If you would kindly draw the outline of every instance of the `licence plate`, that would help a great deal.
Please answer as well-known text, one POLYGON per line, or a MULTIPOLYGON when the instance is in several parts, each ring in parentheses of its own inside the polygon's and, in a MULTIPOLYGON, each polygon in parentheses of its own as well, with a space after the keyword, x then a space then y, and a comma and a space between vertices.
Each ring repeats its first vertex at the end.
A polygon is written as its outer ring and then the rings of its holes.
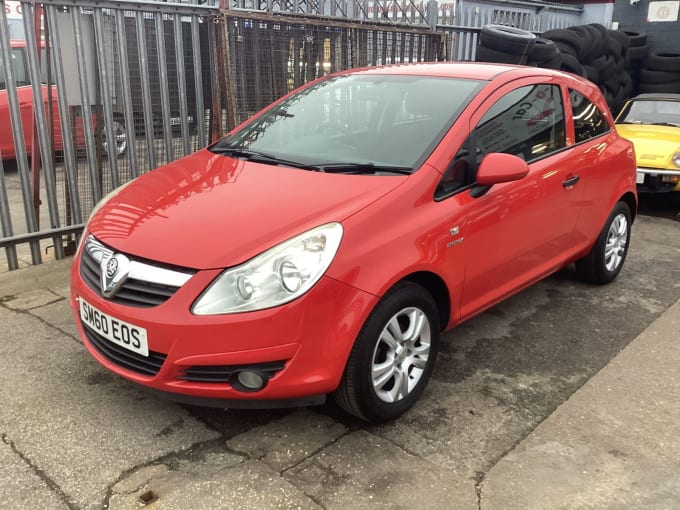
POLYGON ((637 184, 641 184, 644 183, 645 175, 645 173, 641 172, 637 172, 636 178, 636 182, 637 184))
POLYGON ((86 302, 83 298, 79 298, 80 313, 81 319, 84 323, 100 335, 115 344, 126 349, 146 357, 149 355, 146 329, 115 318, 99 310, 90 304, 86 302))

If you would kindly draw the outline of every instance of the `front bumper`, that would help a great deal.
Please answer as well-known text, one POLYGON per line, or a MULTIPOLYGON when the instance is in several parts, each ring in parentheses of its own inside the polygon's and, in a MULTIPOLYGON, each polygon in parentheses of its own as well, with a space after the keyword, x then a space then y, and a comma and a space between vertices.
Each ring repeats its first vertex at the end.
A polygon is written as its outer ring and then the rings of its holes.
POLYGON ((79 255, 74 262, 71 273, 71 303, 80 335, 86 347, 94 358, 112 372, 170 398, 188 403, 223 407, 280 407, 321 403, 324 395, 337 388, 354 341, 368 315, 377 302, 377 297, 328 277, 323 277, 307 294, 283 306, 261 311, 219 316, 197 316, 190 313, 191 304, 221 271, 209 270, 196 272, 168 301, 150 308, 141 308, 112 302, 93 290, 81 277, 79 255), (113 317, 146 329, 148 333, 149 359, 116 346, 85 325, 80 318, 80 298, 113 317), (267 384, 257 392, 238 387, 228 375, 245 367, 267 373, 267 384), (138 362, 148 364, 151 368, 137 369, 138 362))
POLYGON ((637 186, 639 192, 659 193, 680 191, 680 170, 669 170, 641 167, 637 167, 637 186))

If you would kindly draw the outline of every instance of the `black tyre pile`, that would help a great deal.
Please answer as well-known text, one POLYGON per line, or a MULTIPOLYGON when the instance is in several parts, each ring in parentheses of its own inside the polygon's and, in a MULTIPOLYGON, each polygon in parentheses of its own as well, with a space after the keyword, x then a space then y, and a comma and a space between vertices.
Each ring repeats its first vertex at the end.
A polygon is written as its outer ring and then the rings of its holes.
POLYGON ((631 47, 631 38, 626 33, 607 29, 599 24, 578 25, 565 29, 551 30, 543 33, 541 37, 553 41, 559 49, 562 59, 561 69, 587 78, 598 85, 613 112, 618 112, 626 100, 632 95, 634 87, 632 76, 627 70, 631 65, 632 60, 631 47))
POLYGON ((631 74, 639 72, 640 66, 648 51, 645 34, 609 30, 598 24, 590 24, 552 30, 542 33, 539 38, 529 31, 498 25, 487 25, 481 30, 476 60, 480 61, 528 65, 547 68, 559 69, 585 77, 599 86, 612 111, 616 113, 634 92, 634 81, 631 74))
POLYGON ((680 51, 666 51, 664 52, 653 52, 648 55, 644 62, 644 67, 639 72, 639 92, 644 93, 656 93, 660 92, 675 93, 680 93, 680 51))
POLYGON ((628 51, 629 57, 627 61, 626 70, 631 77, 633 82, 633 90, 631 95, 636 95, 639 91, 639 76, 644 63, 649 53, 649 48, 647 44, 647 35, 642 32, 627 29, 622 32, 629 38, 629 49, 628 51))
POLYGON ((486 62, 516 64, 527 64, 535 44, 537 38, 533 33, 520 29, 507 26, 490 24, 482 27, 479 39, 479 43, 476 54, 476 60, 482 62, 486 62))

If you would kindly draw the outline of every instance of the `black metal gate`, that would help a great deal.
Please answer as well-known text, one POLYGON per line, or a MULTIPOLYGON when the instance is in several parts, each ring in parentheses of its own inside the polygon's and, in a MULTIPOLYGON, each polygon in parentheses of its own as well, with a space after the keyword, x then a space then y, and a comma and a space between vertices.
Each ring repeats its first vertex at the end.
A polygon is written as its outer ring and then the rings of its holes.
POLYGON ((218 85, 222 85, 223 97, 227 112, 227 127, 231 128, 273 101, 303 84, 330 73, 353 68, 377 65, 444 60, 444 35, 427 27, 396 27, 377 24, 344 22, 334 19, 309 18, 228 11, 223 16, 223 52, 225 65, 222 69, 223 76, 218 85))

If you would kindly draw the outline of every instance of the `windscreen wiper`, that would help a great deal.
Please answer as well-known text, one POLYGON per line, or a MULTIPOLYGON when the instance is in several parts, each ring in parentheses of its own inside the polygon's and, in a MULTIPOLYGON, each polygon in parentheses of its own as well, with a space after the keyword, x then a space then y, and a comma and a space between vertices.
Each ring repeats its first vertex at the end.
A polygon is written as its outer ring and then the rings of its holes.
POLYGON ((413 168, 411 167, 396 166, 390 165, 380 165, 370 162, 363 162, 359 163, 335 163, 312 165, 319 171, 329 173, 363 174, 375 174, 380 172, 401 174, 404 175, 409 175, 413 173, 413 168))
POLYGON ((232 147, 220 147, 214 146, 208 149, 217 154, 223 154, 235 158, 255 162, 273 165, 280 165, 311 170, 316 170, 315 166, 296 161, 289 160, 282 158, 273 155, 247 149, 232 147))

